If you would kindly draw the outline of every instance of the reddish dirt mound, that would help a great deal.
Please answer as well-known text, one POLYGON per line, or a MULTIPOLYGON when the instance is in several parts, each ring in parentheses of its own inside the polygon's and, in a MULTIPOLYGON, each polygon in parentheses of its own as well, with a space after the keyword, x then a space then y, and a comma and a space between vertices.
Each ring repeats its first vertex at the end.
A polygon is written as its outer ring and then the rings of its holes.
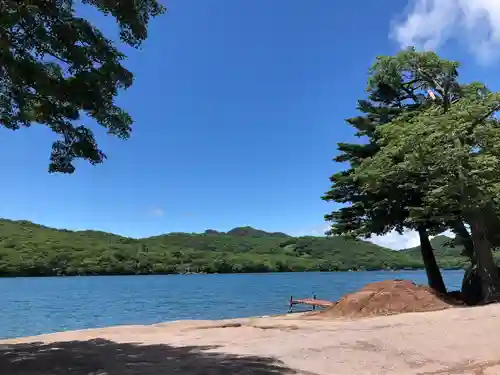
POLYGON ((419 286, 408 280, 389 280, 368 284, 357 292, 346 295, 338 301, 335 305, 324 310, 317 314, 318 317, 328 318, 331 317, 345 317, 352 318, 396 314, 410 312, 415 312, 434 311, 446 309, 461 304, 450 296, 442 296, 438 295, 429 288, 425 286, 419 286))

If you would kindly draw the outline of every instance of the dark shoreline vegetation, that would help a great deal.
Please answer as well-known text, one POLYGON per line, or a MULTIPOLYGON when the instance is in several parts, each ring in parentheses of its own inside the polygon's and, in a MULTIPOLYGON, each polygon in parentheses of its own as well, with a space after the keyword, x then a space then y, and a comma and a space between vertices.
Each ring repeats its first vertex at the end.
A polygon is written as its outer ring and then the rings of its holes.
MULTIPOLYGON (((419 248, 397 251, 384 248, 368 242, 337 237, 292 237, 282 233, 270 233, 249 227, 236 228, 226 233, 209 230, 202 234, 174 233, 140 239, 134 239, 97 231, 73 231, 50 228, 27 221, 15 221, 0 219, 0 277, 29 276, 174 274, 193 273, 253 273, 276 272, 420 269, 424 268, 419 248)), ((460 255, 462 246, 452 247, 449 237, 439 236, 432 240, 439 264, 444 269, 458 269, 467 267, 469 259, 460 255)))

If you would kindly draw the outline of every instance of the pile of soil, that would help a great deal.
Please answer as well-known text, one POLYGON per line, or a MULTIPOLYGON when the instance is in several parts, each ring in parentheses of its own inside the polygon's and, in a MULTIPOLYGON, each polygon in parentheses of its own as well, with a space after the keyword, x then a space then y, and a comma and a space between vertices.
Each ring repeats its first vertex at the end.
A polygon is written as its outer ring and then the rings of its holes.
POLYGON ((463 305, 453 294, 447 295, 439 295, 426 286, 419 286, 408 280, 387 280, 368 284, 360 290, 354 293, 346 295, 342 298, 334 305, 316 314, 318 318, 331 318, 338 317, 355 318, 397 314, 411 312, 421 312, 442 310, 459 305, 463 305))

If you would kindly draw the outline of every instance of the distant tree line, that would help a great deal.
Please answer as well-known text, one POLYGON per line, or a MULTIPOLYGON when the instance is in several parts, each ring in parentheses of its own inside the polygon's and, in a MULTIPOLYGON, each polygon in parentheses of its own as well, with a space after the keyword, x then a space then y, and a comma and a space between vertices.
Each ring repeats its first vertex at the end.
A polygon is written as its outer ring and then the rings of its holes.
MULTIPOLYGON (((206 234, 192 234, 176 233, 142 239, 133 239, 102 232, 91 231, 77 232, 48 228, 25 221, 0 220, 0 276, 101 275, 204 273, 294 272, 301 271, 337 271, 393 269, 421 269, 423 265, 418 250, 392 251, 367 242, 337 237, 326 238, 318 237, 291 237, 278 233, 268 233, 250 228, 236 228, 226 234, 208 230, 206 234)), ((467 258, 460 255, 460 248, 448 248, 444 244, 438 248, 448 252, 442 259, 442 266, 446 268, 460 268, 466 266, 467 258)))

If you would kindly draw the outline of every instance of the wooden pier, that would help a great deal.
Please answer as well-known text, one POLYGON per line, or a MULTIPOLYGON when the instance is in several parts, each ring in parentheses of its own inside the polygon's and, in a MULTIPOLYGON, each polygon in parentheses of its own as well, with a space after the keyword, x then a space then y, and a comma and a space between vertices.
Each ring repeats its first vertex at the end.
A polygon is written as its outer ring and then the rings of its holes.
POLYGON ((314 294, 312 298, 298 299, 294 299, 292 295, 290 298, 289 305, 289 311, 292 312, 292 310, 293 306, 298 305, 303 305, 312 306, 312 310, 314 310, 318 307, 324 308, 332 306, 335 304, 334 302, 325 300, 320 300, 316 298, 316 294, 315 296, 314 294))

